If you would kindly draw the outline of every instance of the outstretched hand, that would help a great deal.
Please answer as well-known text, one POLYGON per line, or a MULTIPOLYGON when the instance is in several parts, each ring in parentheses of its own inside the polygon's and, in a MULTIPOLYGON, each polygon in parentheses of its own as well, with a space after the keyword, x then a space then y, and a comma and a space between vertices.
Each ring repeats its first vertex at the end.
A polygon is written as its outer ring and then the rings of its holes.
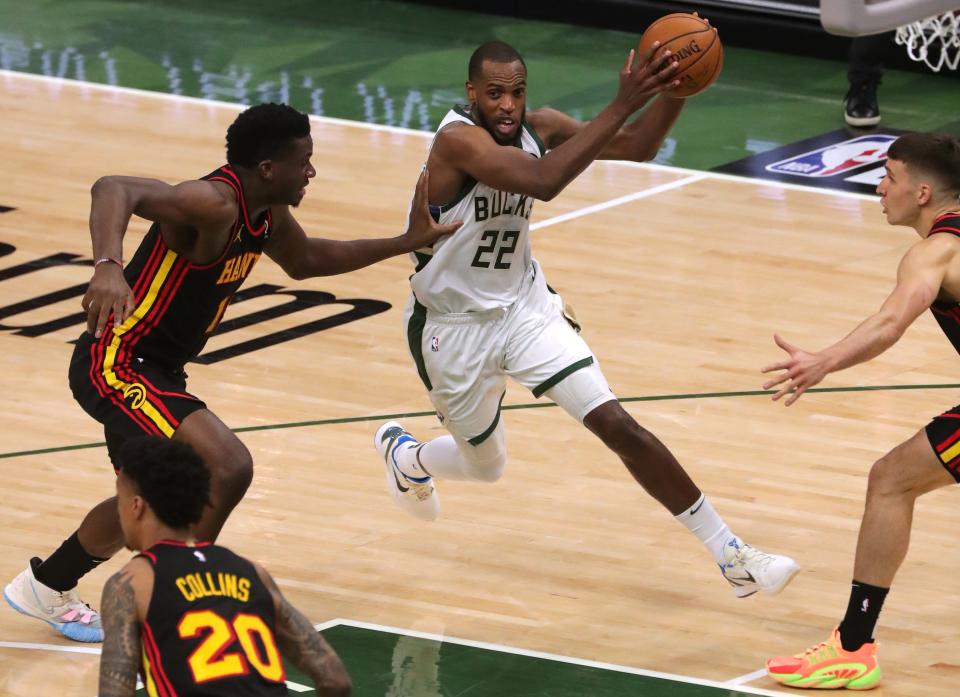
POLYGON ((429 172, 425 166, 421 172, 416 187, 410 211, 407 230, 404 235, 412 251, 430 245, 440 237, 452 234, 462 225, 461 221, 441 225, 435 221, 431 213, 429 203, 429 172))
POLYGON ((661 45, 660 42, 654 42, 646 52, 640 55, 639 48, 631 50, 620 73, 618 93, 615 100, 620 102, 632 113, 640 109, 653 97, 676 87, 681 83, 674 77, 679 64, 669 49, 655 59, 654 56, 661 45))
POLYGON ((783 385, 772 398, 774 402, 787 395, 791 395, 783 402, 786 407, 796 402, 804 392, 820 382, 830 372, 827 358, 821 353, 808 353, 789 343, 777 334, 774 334, 774 341, 782 349, 789 354, 789 358, 762 368, 762 373, 781 372, 762 386, 765 391, 779 385, 783 385))

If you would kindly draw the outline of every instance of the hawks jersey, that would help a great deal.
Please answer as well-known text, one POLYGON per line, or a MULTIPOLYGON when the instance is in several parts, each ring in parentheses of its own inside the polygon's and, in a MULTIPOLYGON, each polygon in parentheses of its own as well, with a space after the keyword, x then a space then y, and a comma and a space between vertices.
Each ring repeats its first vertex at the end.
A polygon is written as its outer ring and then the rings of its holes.
POLYGON ((113 373, 113 366, 128 363, 135 356, 150 360, 168 369, 176 370, 198 355, 223 316, 227 306, 259 258, 269 237, 272 220, 269 209, 254 221, 250 221, 241 180, 228 164, 201 179, 223 182, 230 186, 239 204, 239 215, 232 228, 231 237, 218 259, 208 264, 194 264, 166 246, 158 223, 153 224, 123 273, 134 294, 135 310, 120 326, 108 325, 101 350, 104 374, 113 373))
MULTIPOLYGON (((430 208, 440 224, 461 220, 463 224, 456 232, 437 241, 431 247, 418 250, 413 254, 416 270, 411 279, 411 286, 418 301, 429 309, 444 313, 463 313, 506 307, 516 301, 532 258, 529 237, 529 220, 533 206, 533 199, 527 196, 498 190, 468 177, 461 190, 453 200, 444 205, 430 208)), ((534 157, 543 157, 544 145, 529 124, 523 122, 516 145, 534 157)), ((459 122, 475 125, 468 112, 459 106, 448 112, 437 131, 452 123, 459 122)))
MULTIPOLYGON (((953 300, 936 300, 931 307, 931 311, 941 328, 956 350, 960 354, 960 303, 953 300)), ((951 212, 937 218, 934 222, 929 234, 952 234, 960 237, 960 212, 951 212)))
POLYGON ((272 597, 251 563, 227 549, 207 543, 188 544, 174 541, 162 541, 140 554, 153 566, 154 582, 146 618, 141 627, 141 669, 144 686, 149 697, 268 697, 286 695, 285 673, 275 637, 275 609, 272 597))

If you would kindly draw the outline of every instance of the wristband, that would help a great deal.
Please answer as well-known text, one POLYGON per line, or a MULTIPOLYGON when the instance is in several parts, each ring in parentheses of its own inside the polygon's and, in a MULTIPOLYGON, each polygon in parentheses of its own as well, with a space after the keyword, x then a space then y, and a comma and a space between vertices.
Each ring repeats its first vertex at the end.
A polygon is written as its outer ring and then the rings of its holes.
POLYGON ((97 259, 94 263, 94 268, 104 263, 111 262, 118 265, 122 270, 123 266, 122 261, 114 258, 108 257, 97 259))

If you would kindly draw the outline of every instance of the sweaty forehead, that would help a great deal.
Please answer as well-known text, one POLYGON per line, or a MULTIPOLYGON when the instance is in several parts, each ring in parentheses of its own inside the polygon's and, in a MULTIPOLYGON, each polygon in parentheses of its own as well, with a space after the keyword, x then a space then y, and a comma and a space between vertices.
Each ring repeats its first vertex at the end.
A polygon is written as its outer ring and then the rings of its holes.
POLYGON ((496 62, 488 60, 483 62, 482 67, 482 74, 481 81, 487 84, 498 84, 508 86, 515 86, 526 83, 526 71, 523 65, 520 61, 506 62, 496 62))

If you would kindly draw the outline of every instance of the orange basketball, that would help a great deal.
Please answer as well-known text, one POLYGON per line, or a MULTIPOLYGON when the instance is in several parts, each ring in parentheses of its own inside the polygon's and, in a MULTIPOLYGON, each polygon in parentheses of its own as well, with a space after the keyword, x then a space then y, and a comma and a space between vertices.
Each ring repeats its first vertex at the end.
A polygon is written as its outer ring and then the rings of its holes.
POLYGON ((679 64, 675 78, 680 80, 680 85, 667 93, 673 96, 682 97, 691 96, 703 91, 715 81, 721 71, 723 60, 723 51, 717 30, 702 19, 692 14, 674 13, 662 17, 651 24, 641 37, 639 52, 641 59, 657 40, 661 45, 654 56, 660 56, 668 49, 679 64))

